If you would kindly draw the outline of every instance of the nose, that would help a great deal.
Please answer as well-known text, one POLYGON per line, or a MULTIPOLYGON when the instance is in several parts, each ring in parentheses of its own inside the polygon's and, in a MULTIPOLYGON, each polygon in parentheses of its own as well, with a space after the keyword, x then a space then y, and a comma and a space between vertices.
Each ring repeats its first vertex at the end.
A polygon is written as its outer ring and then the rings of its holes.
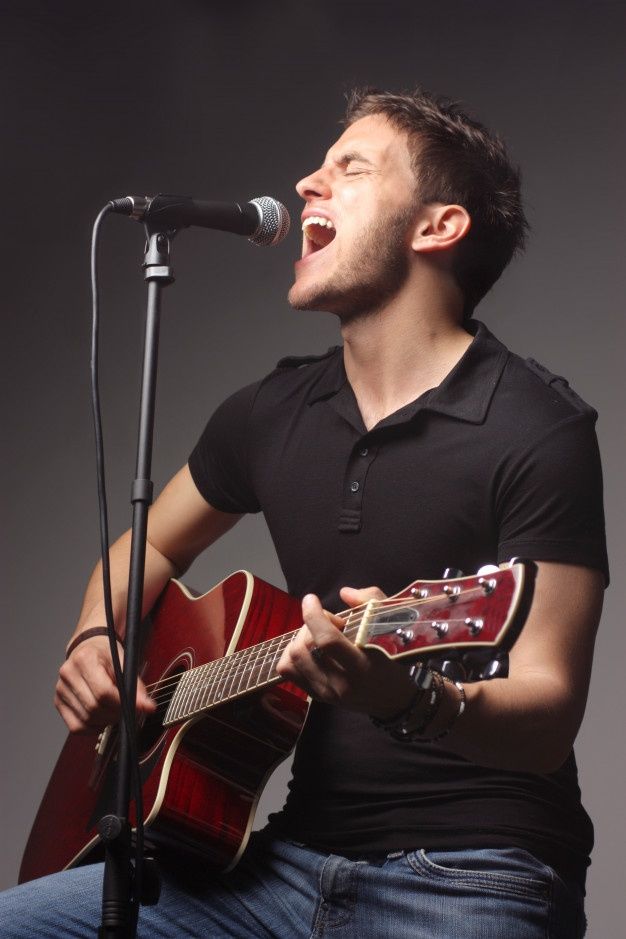
POLYGON ((330 186, 323 167, 300 180, 295 187, 297 192, 305 201, 309 201, 315 198, 328 198, 330 195, 330 186))

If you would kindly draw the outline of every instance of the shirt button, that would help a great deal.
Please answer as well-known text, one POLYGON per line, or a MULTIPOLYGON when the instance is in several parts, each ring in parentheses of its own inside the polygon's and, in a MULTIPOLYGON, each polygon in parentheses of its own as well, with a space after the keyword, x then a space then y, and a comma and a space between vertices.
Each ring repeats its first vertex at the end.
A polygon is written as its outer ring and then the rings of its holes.
POLYGON ((367 447, 364 447, 359 451, 361 456, 364 457, 368 455, 368 451, 369 452, 367 447))
POLYGON ((357 481, 353 481, 350 486, 352 492, 356 493, 359 489, 359 482, 357 481))

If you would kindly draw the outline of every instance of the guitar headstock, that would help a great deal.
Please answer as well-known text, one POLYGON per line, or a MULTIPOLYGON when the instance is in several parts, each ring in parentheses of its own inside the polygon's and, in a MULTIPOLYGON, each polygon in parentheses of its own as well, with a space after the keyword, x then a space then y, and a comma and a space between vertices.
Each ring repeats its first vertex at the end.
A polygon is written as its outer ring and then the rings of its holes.
POLYGON ((527 612, 532 591, 534 565, 517 561, 476 575, 435 581, 415 581, 399 593, 382 601, 372 601, 358 614, 361 618, 355 642, 359 647, 379 649, 390 657, 428 655, 450 649, 489 648, 509 649, 516 639, 527 612))

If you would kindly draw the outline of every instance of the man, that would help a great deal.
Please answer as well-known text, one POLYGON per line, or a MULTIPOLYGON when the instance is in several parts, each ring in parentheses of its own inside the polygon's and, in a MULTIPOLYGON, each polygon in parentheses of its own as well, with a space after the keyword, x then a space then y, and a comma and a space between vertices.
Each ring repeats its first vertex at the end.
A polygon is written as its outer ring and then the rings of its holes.
MULTIPOLYGON (((247 512, 264 511, 291 593, 303 596, 303 627, 280 659, 279 672, 309 692, 314 702, 297 749, 288 801, 229 877, 200 880, 166 869, 160 905, 140 912, 139 936, 231 936, 512 937, 582 937, 584 874, 592 841, 591 824, 580 804, 572 745, 582 718, 607 568, 593 412, 556 376, 511 354, 470 315, 525 238, 518 177, 500 141, 453 106, 426 95, 363 94, 350 102, 345 130, 317 170, 296 186, 303 200, 303 250, 289 298, 295 308, 328 310, 339 318, 344 348, 310 360, 284 360, 269 377, 234 394, 215 412, 190 458, 152 507, 148 530, 145 605, 148 610, 165 584, 247 512), (515 555, 534 559, 538 567, 534 603, 503 678, 456 684, 433 675, 430 692, 417 688, 407 666, 354 647, 341 633, 331 611, 399 590, 416 577, 437 578, 448 565, 470 573, 486 562, 498 563, 515 555)), ((90 581, 68 660, 61 668, 54 701, 70 730, 78 732, 117 720, 118 704, 106 638, 85 633, 104 621, 98 568, 90 581)), ((72 908, 73 935, 90 935, 98 918, 100 868, 83 868, 10 891, 5 902, 13 935, 56 935, 72 908)), ((111 550, 116 623, 123 630, 129 538, 126 533, 111 550)), ((140 682, 136 707, 145 714, 155 706, 140 682)))

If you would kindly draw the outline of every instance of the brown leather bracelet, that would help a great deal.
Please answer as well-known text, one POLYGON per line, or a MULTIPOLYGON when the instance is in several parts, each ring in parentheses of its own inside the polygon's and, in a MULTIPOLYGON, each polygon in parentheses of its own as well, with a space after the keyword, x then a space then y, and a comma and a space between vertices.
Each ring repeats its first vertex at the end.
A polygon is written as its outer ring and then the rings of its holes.
MULTIPOLYGON (((107 627, 92 627, 81 632, 75 637, 67 648, 65 657, 66 661, 77 646, 84 641, 90 638, 98 636, 108 636, 108 631, 107 627)), ((116 638, 123 648, 124 642, 116 632, 116 638)))

